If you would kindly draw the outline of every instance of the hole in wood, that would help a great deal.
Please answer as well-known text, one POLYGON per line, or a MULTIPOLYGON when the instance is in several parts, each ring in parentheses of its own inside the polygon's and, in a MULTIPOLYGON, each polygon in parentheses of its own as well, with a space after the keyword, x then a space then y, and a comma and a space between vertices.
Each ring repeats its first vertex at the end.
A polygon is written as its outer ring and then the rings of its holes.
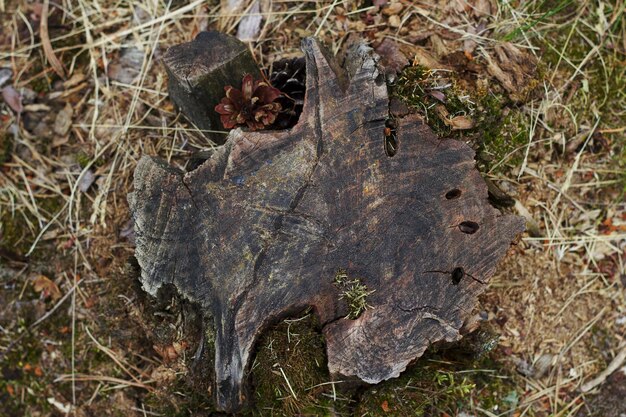
POLYGON ((375 79, 375 84, 378 86, 380 86, 384 84, 386 80, 385 79, 385 75, 382 73, 380 73, 375 79))
POLYGON ((451 274, 452 280, 453 285, 458 285, 462 279, 465 275, 464 269, 461 267, 455 267, 451 274))
POLYGON ((461 190, 455 188, 451 190, 446 193, 445 198, 449 200, 458 198, 460 197, 462 193, 461 190))
POLYGON ((476 222, 470 221, 465 221, 459 224, 459 229, 464 233, 469 234, 473 234, 478 230, 480 226, 476 222))
POLYGON ((394 119, 386 119, 384 133, 384 140, 385 152, 389 157, 393 157, 397 152, 398 147, 397 140, 397 133, 396 129, 397 125, 394 119))

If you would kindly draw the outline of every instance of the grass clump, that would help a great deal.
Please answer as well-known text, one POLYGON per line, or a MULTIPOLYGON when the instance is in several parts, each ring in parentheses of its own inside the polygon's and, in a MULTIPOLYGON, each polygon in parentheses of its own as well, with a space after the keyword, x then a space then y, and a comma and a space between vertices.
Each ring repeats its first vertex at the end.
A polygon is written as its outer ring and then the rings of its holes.
POLYGON ((340 299, 345 299, 348 305, 349 312, 346 318, 353 320, 357 319, 364 311, 370 307, 367 303, 367 297, 372 294, 375 290, 368 290, 368 287, 362 283, 360 279, 350 279, 346 271, 340 270, 336 272, 335 283, 341 290, 340 299))

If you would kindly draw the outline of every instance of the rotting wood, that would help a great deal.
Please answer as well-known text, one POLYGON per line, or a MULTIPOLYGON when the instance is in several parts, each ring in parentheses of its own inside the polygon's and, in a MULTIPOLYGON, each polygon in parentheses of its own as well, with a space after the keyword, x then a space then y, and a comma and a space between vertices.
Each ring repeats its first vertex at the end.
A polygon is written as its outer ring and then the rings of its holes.
POLYGON ((310 305, 321 322, 327 345, 328 366, 332 375, 351 376, 373 384, 399 375, 409 363, 421 355, 430 344, 440 340, 454 341, 461 337, 459 331, 511 243, 525 228, 521 217, 502 214, 487 202, 488 190, 475 166, 473 150, 459 141, 438 139, 428 127, 411 116, 393 121, 393 133, 386 123, 389 113, 387 88, 371 49, 363 45, 354 46, 343 70, 313 38, 302 41, 306 60, 306 93, 304 107, 297 126, 289 130, 248 132, 238 129, 230 132, 227 142, 196 170, 183 174, 158 158, 142 157, 135 172, 135 192, 129 195, 137 242, 136 255, 144 288, 153 295, 165 284, 173 284, 184 297, 196 302, 215 320, 215 392, 217 408, 234 412, 247 402, 246 371, 252 358, 255 341, 269 324, 310 305), (359 317, 351 320, 343 287, 336 283, 338 274, 347 274, 341 281, 357 280, 368 296, 359 317))
POLYGON ((236 38, 216 31, 200 32, 193 41, 170 47, 162 58, 169 77, 168 84, 168 90, 171 99, 182 112, 195 126, 204 131, 205 136, 219 144, 223 143, 226 139, 226 134, 211 132, 216 131, 225 132, 218 115, 213 109, 224 95, 224 86, 231 85, 239 89, 244 74, 252 74, 255 79, 261 78, 261 73, 247 46, 236 38))

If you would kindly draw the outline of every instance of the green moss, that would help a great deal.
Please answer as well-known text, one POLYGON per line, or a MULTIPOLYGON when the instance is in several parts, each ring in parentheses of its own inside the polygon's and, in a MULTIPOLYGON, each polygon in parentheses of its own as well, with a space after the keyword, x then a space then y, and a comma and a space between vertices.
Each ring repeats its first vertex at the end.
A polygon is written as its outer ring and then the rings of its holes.
POLYGON ((462 115, 470 115, 474 112, 471 101, 467 100, 466 96, 459 92, 455 85, 445 90, 445 105, 432 95, 441 92, 438 83, 439 78, 431 71, 422 66, 418 65, 405 68, 399 76, 397 81, 391 88, 391 96, 400 99, 424 117, 427 123, 439 137, 449 136, 453 131, 447 119, 462 115), (448 116, 444 116, 447 112, 448 116))
POLYGON ((26 253, 30 246, 30 242, 34 237, 34 232, 24 217, 18 212, 12 213, 8 210, 0 210, 0 227, 1 237, 0 246, 9 249, 14 252, 20 254, 26 253))
POLYGON ((11 157, 13 151, 14 139, 12 134, 8 132, 2 132, 0 135, 0 166, 6 162, 10 161, 11 157))
MULTIPOLYGON (((327 370, 323 337, 317 329, 318 325, 313 315, 307 313, 301 318, 294 320, 286 320, 270 329, 258 343, 258 351, 251 369, 252 376, 254 409, 253 416, 291 416, 295 415, 312 416, 338 415, 346 406, 346 401, 333 401, 333 386, 327 370)), ((337 391, 341 384, 335 384, 335 397, 342 397, 337 391)))
POLYGON ((525 115, 516 110, 504 109, 497 104, 501 99, 492 96, 485 99, 485 103, 481 102, 481 118, 478 125, 485 127, 478 142, 477 152, 481 170, 488 171, 495 166, 503 168, 509 166, 518 166, 523 161, 524 147, 528 142, 528 121, 525 115))
MULTIPOLYGON (((19 342, 19 348, 14 348, 4 357, 0 363, 0 400, 1 408, 6 416, 20 416, 24 415, 25 410, 34 409, 45 412, 51 412, 51 405, 46 401, 48 386, 51 382, 46 376, 35 375, 34 369, 38 365, 42 350, 41 340, 34 333, 26 333, 19 342)), ((21 332, 27 332, 25 323, 21 323, 21 332)))
POLYGON ((436 134, 441 137, 453 137, 469 141, 476 149, 482 170, 489 170, 495 165, 502 166, 501 161, 506 160, 510 166, 520 164, 523 154, 522 149, 527 140, 527 119, 517 108, 512 107, 509 99, 502 95, 479 89, 470 93, 460 88, 454 75, 448 74, 443 78, 420 66, 412 66, 405 69, 400 75, 396 84, 391 88, 392 96, 398 98, 423 117, 436 134), (449 120, 457 116, 464 116, 471 119, 474 124, 471 129, 453 130, 449 120), (433 94, 445 94, 445 103, 440 102, 433 94), (438 85, 451 85, 442 91, 438 85))
POLYGON ((458 415, 462 411, 470 412, 477 407, 499 414, 505 411, 515 409, 517 394, 513 380, 508 378, 507 372, 493 360, 494 333, 479 330, 460 343, 447 347, 433 348, 428 352, 398 378, 386 381, 368 389, 362 394, 355 415, 372 417, 393 415, 412 416, 458 415))
MULTIPOLYGON (((26 253, 39 232, 39 222, 35 215, 24 210, 17 210, 13 212, 7 207, 5 208, 0 208, 0 246, 22 255, 26 253)), ((39 213, 45 221, 53 217, 63 206, 63 200, 58 196, 36 198, 36 202, 39 213)), ((45 255, 42 251, 35 251, 31 259, 36 261, 45 255)), ((47 243, 41 241, 38 245, 42 246, 47 243)), ((49 240, 48 245, 53 244, 49 240)))

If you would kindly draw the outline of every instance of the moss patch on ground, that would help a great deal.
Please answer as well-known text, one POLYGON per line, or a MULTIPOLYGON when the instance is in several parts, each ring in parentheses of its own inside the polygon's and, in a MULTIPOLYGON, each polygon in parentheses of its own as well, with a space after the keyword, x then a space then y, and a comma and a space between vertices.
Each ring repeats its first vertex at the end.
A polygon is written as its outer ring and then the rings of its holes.
POLYGON ((495 359, 494 350, 497 344, 497 335, 487 330, 478 330, 459 343, 451 345, 442 345, 431 349, 397 379, 389 380, 365 390, 360 397, 359 404, 354 415, 372 417, 393 415, 412 416, 453 416, 465 412, 475 415, 475 410, 479 408, 498 415, 515 409, 518 403, 519 395, 515 388, 515 382, 495 359))
POLYGON ((340 384, 332 384, 327 368, 324 339, 314 316, 307 312, 299 318, 283 321, 266 332, 259 342, 257 354, 251 367, 254 407, 253 416, 322 416, 339 415, 347 409, 349 400, 337 392, 340 384))
POLYGON ((420 115, 439 137, 450 137, 469 142, 477 152, 477 159, 485 172, 504 161, 513 166, 519 163, 522 155, 519 151, 527 141, 527 120, 520 110, 512 105, 510 99, 501 93, 490 91, 476 83, 470 91, 466 91, 461 85, 467 86, 468 82, 463 82, 455 75, 447 72, 443 75, 439 72, 430 70, 420 65, 405 68, 390 89, 391 97, 400 99, 414 112, 420 115))

